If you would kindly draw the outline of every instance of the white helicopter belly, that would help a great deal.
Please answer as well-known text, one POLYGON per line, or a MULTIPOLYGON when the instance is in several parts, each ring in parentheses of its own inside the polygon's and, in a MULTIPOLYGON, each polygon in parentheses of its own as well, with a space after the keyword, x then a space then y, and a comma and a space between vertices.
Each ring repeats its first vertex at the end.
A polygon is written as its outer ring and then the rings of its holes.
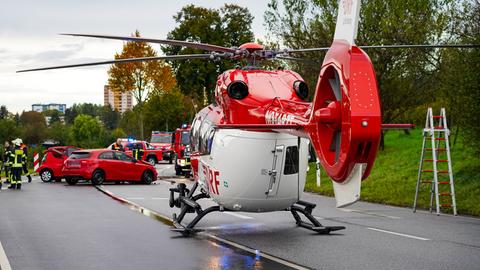
POLYGON ((226 209, 236 211, 255 212, 278 211, 289 207, 299 200, 304 188, 308 161, 308 150, 309 140, 290 135, 271 132, 256 132, 234 129, 226 129, 224 130, 217 130, 212 142, 210 154, 201 156, 198 169, 198 179, 201 186, 215 202, 226 209), (294 158, 298 160, 298 168, 295 164, 294 158), (300 154, 296 151, 300 143, 300 154))

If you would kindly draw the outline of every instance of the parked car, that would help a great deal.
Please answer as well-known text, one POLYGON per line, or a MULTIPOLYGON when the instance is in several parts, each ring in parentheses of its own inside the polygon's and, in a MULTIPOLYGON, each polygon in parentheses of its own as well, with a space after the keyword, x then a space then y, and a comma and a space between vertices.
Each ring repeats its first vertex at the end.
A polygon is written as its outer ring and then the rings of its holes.
POLYGON ((73 152, 71 156, 66 160, 63 169, 63 173, 68 184, 74 185, 80 180, 88 180, 94 185, 100 185, 108 181, 119 181, 140 182, 144 184, 150 184, 157 179, 157 172, 151 164, 143 161, 134 159, 133 157, 123 152, 115 151, 107 149, 94 149, 92 150, 82 150, 73 152))
POLYGON ((163 154, 163 160, 168 161, 171 165, 173 162, 174 156, 174 152, 172 149, 172 132, 168 132, 152 131, 150 143, 155 149, 159 149, 162 150, 163 154))
MULTIPOLYGON (((135 145, 138 149, 143 149, 143 154, 141 160, 149 163, 153 165, 157 164, 158 162, 163 160, 163 152, 161 149, 157 149, 145 141, 141 141, 121 139, 121 144, 123 145, 125 152, 126 153, 132 156, 132 151, 135 145)), ((115 143, 113 143, 106 148, 108 149, 112 149, 112 145, 115 143)))
POLYGON ((65 160, 75 151, 79 149, 79 148, 72 146, 57 146, 55 147, 50 147, 45 151, 39 167, 36 171, 40 176, 41 180, 44 182, 49 182, 53 180, 60 181, 64 176, 62 172, 63 165, 65 160))

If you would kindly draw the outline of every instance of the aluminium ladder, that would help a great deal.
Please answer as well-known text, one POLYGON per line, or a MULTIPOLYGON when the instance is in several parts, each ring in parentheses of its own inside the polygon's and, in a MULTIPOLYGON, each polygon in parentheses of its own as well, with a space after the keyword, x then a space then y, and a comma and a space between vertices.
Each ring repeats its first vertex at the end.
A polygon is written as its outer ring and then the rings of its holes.
POLYGON ((433 116, 432 108, 428 108, 425 127, 423 131, 423 142, 420 163, 419 167, 413 209, 414 213, 416 210, 418 197, 421 184, 430 184, 430 204, 429 211, 432 212, 433 208, 433 198, 435 197, 436 214, 439 215, 441 212, 441 208, 452 208, 454 216, 457 212, 451 159, 449 141, 450 132, 447 126, 447 122, 445 108, 441 108, 440 116, 433 116), (431 169, 424 169, 425 162, 433 164, 431 169), (432 178, 426 180, 422 178, 423 173, 428 175, 432 178), (431 152, 431 158, 425 158, 426 152, 431 152), (442 191, 440 187, 443 187, 449 185, 450 189, 446 192, 445 187, 442 191), (450 203, 442 202, 439 200, 444 200, 450 197, 450 203), (427 148, 427 143, 431 143, 431 148, 427 148), (437 121, 438 125, 435 125, 435 120, 437 121), (446 175, 449 179, 444 179, 446 175), (446 169, 444 164, 447 164, 446 169))

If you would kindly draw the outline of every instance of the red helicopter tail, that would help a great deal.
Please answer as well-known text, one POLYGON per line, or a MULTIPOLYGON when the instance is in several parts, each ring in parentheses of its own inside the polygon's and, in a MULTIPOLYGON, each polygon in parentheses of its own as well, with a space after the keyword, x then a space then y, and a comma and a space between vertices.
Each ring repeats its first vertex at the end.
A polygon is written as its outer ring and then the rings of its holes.
POLYGON ((373 166, 381 136, 381 110, 375 74, 371 61, 365 52, 354 44, 358 24, 360 5, 360 0, 340 0, 339 12, 334 40, 324 59, 317 84, 313 104, 313 108, 309 122, 304 128, 307 132, 322 164, 327 173, 334 181, 334 188, 338 206, 344 206, 352 203, 359 199, 361 180, 367 178, 373 166))

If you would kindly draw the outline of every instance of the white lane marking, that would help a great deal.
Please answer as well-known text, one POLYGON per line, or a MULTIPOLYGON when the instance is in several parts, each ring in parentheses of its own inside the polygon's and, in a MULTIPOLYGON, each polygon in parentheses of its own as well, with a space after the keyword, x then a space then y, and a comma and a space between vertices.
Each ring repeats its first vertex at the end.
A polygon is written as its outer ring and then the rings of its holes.
POLYGON ((153 197, 150 199, 155 200, 169 200, 169 198, 157 197, 153 197))
POLYGON ((370 212, 361 210, 350 209, 346 208, 338 208, 338 210, 345 212, 350 212, 362 214, 368 215, 375 216, 383 217, 393 219, 403 219, 400 217, 387 215, 370 212))
POLYGON ((125 199, 130 200, 144 200, 144 198, 142 197, 128 197, 125 199))
POLYGON ((243 219, 255 219, 252 217, 243 215, 231 212, 223 212, 223 213, 233 216, 243 219))
POLYGON ((0 241, 0 269, 3 270, 11 270, 11 267, 5 252, 1 243, 0 241))
POLYGON ((313 217, 320 220, 324 220, 326 218, 315 216, 313 217))
POLYGON ((428 241, 432 239, 430 239, 416 236, 400 233, 394 232, 380 229, 369 227, 367 227, 367 229, 376 231, 386 233, 409 238, 425 241, 428 241))
POLYGON ((215 240, 223 243, 243 250, 260 256, 286 266, 295 269, 303 270, 309 269, 302 266, 282 259, 262 252, 258 250, 245 246, 211 234, 201 232, 200 234, 203 234, 215 240))

